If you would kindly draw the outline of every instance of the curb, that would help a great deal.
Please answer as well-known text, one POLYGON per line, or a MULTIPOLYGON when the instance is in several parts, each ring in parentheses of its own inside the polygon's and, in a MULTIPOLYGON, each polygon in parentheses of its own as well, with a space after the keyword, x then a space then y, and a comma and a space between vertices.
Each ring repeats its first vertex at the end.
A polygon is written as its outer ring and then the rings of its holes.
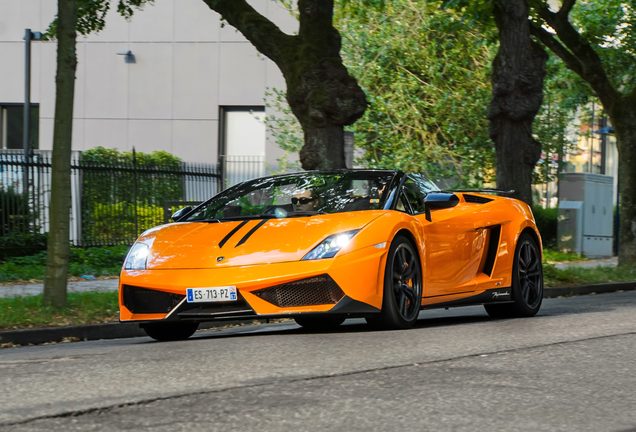
MULTIPOLYGON (((146 334, 137 323, 109 323, 79 326, 0 331, 0 345, 18 345, 41 344, 49 342, 74 341, 86 341, 104 339, 128 338, 146 336, 146 334)), ((624 282, 550 288, 546 288, 544 292, 544 298, 552 298, 636 290, 636 281, 634 282, 624 282)), ((214 321, 203 323, 199 329, 206 329, 231 325, 255 324, 253 321, 214 321)))
POLYGON ((573 286, 546 288, 544 292, 544 298, 548 298, 565 297, 583 295, 608 293, 620 291, 627 291, 636 290, 636 281, 632 282, 620 282, 573 286))
MULTIPOLYGON (((47 343, 62 342, 89 341, 93 340, 144 337, 146 336, 145 331, 141 329, 138 323, 107 323, 100 324, 77 326, 55 327, 0 331, 0 345, 34 345, 47 343)), ((199 329, 207 329, 232 325, 242 325, 253 324, 253 321, 243 321, 230 320, 226 321, 214 321, 201 323, 199 329)))

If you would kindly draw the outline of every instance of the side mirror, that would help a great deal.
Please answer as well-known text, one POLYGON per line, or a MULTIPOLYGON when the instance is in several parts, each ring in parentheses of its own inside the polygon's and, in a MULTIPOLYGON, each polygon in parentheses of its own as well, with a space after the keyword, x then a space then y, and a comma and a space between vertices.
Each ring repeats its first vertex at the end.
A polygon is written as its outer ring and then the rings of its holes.
POLYGON ((449 208, 456 206, 459 202, 459 198, 454 194, 450 193, 438 192, 433 192, 427 194, 424 201, 425 207, 425 213, 427 221, 432 221, 431 214, 431 210, 435 210, 449 208))
POLYGON ((188 206, 178 210, 171 215, 171 219, 176 222, 181 218, 187 214, 192 210, 192 206, 188 206))

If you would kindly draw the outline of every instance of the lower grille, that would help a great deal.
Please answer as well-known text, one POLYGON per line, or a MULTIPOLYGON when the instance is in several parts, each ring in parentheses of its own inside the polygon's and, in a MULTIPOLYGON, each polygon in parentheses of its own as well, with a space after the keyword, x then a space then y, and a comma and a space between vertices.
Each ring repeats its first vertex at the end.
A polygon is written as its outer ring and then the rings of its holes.
POLYGON ((266 301, 280 307, 308 306, 312 305, 335 304, 344 296, 343 292, 333 279, 328 275, 322 275, 314 277, 300 280, 252 292, 257 296, 266 301))
POLYGON ((150 289, 127 285, 123 285, 123 302, 125 307, 133 313, 168 313, 183 300, 184 296, 150 289))

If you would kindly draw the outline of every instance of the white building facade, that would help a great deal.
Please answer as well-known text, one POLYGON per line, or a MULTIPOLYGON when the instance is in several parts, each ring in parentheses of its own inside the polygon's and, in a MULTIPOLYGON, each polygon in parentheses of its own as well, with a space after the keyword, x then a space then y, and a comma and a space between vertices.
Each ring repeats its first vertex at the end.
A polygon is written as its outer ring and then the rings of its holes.
MULTIPOLYGON (((284 89, 284 81, 277 66, 259 53, 238 31, 226 24, 201 0, 156 0, 139 11, 128 21, 117 14, 114 0, 102 32, 78 38, 78 61, 75 90, 73 149, 81 151, 100 146, 127 151, 134 149, 143 152, 164 150, 186 161, 215 164, 224 158, 247 156, 264 162, 264 167, 271 167, 284 154, 267 134, 264 118, 266 93, 273 88, 284 89)), ((24 70, 25 56, 23 36, 26 28, 44 33, 56 14, 57 2, 52 0, 0 0, 0 56, 2 63, 0 86, 0 106, 1 112, 0 149, 22 149, 22 108, 24 101, 24 70)), ((31 99, 35 121, 31 130, 37 137, 37 147, 42 150, 52 149, 55 95, 56 43, 52 41, 32 41, 31 99)), ((294 33, 298 22, 274 0, 251 0, 252 5, 286 32, 294 33)))

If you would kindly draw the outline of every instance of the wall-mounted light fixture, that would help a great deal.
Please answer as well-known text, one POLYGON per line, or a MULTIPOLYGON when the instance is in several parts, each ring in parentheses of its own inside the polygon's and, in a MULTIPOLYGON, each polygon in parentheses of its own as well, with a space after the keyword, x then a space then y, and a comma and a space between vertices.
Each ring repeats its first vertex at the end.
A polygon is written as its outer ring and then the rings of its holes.
POLYGON ((124 49, 126 50, 121 50, 117 52, 117 56, 118 55, 124 56, 125 63, 132 64, 132 63, 136 63, 136 59, 135 56, 132 51, 128 49, 129 50, 124 49))

